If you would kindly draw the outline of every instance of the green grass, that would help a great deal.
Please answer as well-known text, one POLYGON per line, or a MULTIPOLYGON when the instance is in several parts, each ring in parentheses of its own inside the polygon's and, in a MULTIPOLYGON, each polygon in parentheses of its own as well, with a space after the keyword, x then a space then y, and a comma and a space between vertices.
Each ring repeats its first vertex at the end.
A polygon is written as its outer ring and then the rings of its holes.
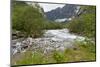
POLYGON ((11 64, 13 65, 17 65, 15 64, 20 65, 35 64, 41 64, 56 63, 68 62, 72 62, 87 61, 95 61, 96 59, 96 53, 95 44, 92 43, 88 41, 86 43, 77 41, 75 43, 75 47, 70 49, 66 49, 64 52, 60 52, 55 50, 55 51, 49 54, 44 55, 43 53, 39 52, 32 53, 32 51, 28 51, 24 53, 23 52, 21 56, 23 57, 19 57, 19 61, 18 59, 16 60, 15 60, 12 58, 14 62, 14 63, 11 64))

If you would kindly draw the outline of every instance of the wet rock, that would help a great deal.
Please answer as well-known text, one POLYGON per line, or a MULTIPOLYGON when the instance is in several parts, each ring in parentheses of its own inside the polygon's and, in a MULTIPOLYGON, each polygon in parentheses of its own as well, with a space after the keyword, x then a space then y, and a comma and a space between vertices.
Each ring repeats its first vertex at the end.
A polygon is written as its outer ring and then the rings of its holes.
POLYGON ((12 38, 13 40, 16 39, 20 38, 25 37, 25 33, 18 31, 12 31, 12 38))
POLYGON ((31 46, 32 44, 32 38, 29 37, 25 39, 23 38, 12 40, 11 51, 12 49, 12 54, 14 54, 18 52, 20 53, 21 52, 25 50, 31 46))
POLYGON ((51 52, 55 50, 59 51, 63 51, 68 48, 69 49, 70 48, 74 48, 76 50, 73 45, 74 41, 78 38, 80 40, 84 40, 84 37, 82 37, 72 34, 71 35, 67 29, 61 29, 59 30, 50 30, 46 31, 43 37, 39 38, 33 38, 29 37, 24 39, 18 39, 12 40, 12 45, 13 43, 12 47, 14 52, 13 53, 19 52, 23 52, 24 51, 28 49, 26 48, 28 48, 34 52, 39 51, 43 52, 45 54, 51 52))

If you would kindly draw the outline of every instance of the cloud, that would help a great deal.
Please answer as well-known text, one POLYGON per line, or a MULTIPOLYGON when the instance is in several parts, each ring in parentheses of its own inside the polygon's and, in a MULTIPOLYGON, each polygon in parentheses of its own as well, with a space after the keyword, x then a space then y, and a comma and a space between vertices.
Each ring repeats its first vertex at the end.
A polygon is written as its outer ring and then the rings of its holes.
POLYGON ((55 4, 43 3, 39 3, 40 5, 44 10, 46 12, 50 11, 59 7, 63 8, 62 7, 66 4, 55 4))

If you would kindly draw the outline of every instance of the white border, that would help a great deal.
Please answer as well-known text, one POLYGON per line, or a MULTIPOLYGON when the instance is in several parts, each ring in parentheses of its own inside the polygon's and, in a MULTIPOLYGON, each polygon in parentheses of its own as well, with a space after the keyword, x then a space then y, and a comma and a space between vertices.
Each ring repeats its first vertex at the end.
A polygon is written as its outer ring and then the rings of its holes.
MULTIPOLYGON (((10 67, 10 0, 0 0, 0 67, 10 67)), ((96 1, 98 0, 84 0, 84 5, 85 3, 89 5, 97 5, 97 62, 91 62, 77 63, 73 63, 61 64, 47 65, 43 65, 33 66, 36 67, 100 67, 99 64, 100 66, 100 29, 99 31, 100 27, 100 0, 96 1)), ((64 0, 52 0, 54 1, 59 2, 59 3, 63 1, 64 2, 65 3, 68 3, 68 1, 72 4, 73 3, 79 4, 83 3, 83 0, 82 2, 78 2, 82 0, 79 0, 76 1, 76 0, 71 1, 73 0, 66 0, 66 2, 65 2, 64 1, 64 0)), ((49 1, 47 2, 53 1, 51 0, 38 0, 39 1, 47 1, 45 2, 49 1)), ((26 66, 29 67, 34 67, 32 66, 26 66)), ((37 1, 35 0, 33 0, 35 1, 37 1)))
POLYGON ((59 3, 63 3, 76 4, 81 4, 85 5, 83 4, 88 5, 96 5, 96 0, 18 0, 21 1, 32 1, 45 2, 50 2, 59 3))
POLYGON ((0 67, 6 67, 10 65, 10 0, 0 0, 0 67))

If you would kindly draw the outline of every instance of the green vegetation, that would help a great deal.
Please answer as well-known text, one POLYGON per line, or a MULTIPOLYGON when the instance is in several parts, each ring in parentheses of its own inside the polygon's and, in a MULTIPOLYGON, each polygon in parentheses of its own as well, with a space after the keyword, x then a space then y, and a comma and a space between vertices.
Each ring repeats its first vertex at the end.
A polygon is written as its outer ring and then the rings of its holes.
POLYGON ((55 59, 57 63, 64 62, 65 58, 66 58, 63 53, 58 51, 54 51, 53 55, 54 61, 55 59))
POLYGON ((26 3, 22 2, 16 2, 18 1, 15 2, 14 0, 13 6, 14 4, 12 16, 12 21, 13 25, 12 23, 13 29, 20 31, 25 32, 27 36, 31 36, 29 35, 34 34, 34 37, 40 36, 42 34, 41 27, 43 27, 42 24, 43 26, 43 22, 44 20, 41 13, 40 13, 38 9, 34 8, 34 10, 32 6, 28 6, 26 3))
POLYGON ((79 34, 85 36, 89 37, 93 37, 94 39, 95 35, 95 28, 96 20, 95 16, 96 18, 95 14, 96 10, 94 9, 97 7, 93 6, 81 6, 81 10, 85 11, 80 15, 77 17, 73 19, 75 20, 73 20, 68 24, 69 26, 68 27, 71 32, 79 34))
POLYGON ((43 12, 40 12, 40 9, 36 8, 33 6, 31 6, 27 4, 24 2, 13 1, 12 17, 12 29, 15 30, 27 33, 25 35, 27 36, 38 37, 42 36, 43 32, 42 30, 45 29, 57 29, 62 28, 60 23, 48 22, 43 15, 43 12))
POLYGON ((43 28, 48 30, 49 29, 60 29, 64 28, 62 23, 52 22, 54 21, 46 23, 45 22, 45 27, 43 28))
POLYGON ((95 44, 87 40, 85 41, 80 41, 82 42, 76 41, 75 40, 74 48, 68 49, 67 48, 64 52, 56 51, 56 50, 51 53, 48 54, 44 54, 40 52, 35 52, 33 53, 32 51, 28 51, 24 53, 20 54, 22 55, 22 57, 18 57, 19 59, 20 60, 16 59, 18 60, 11 59, 15 62, 12 62, 14 66, 15 65, 18 64, 16 65, 21 65, 25 64, 23 65, 32 64, 39 64, 54 63, 58 63, 67 62, 71 62, 86 61, 95 61, 96 60, 96 56, 95 51, 96 53, 95 44), (14 64, 15 63, 17 64, 14 64))
MULTIPOLYGON (((42 36, 44 28, 45 29, 60 29, 66 27, 65 25, 64 27, 65 24, 58 23, 54 22, 50 22, 44 17, 43 13, 43 9, 41 7, 42 12, 39 11, 41 10, 37 9, 40 8, 37 4, 38 7, 38 8, 33 7, 35 6, 31 6, 27 4, 24 2, 13 1, 12 18, 12 28, 15 32, 15 30, 27 33, 25 35, 27 36, 38 37, 42 36)), ((94 38, 95 36, 95 26, 96 22, 94 21, 96 21, 95 16, 96 18, 95 14, 96 10, 94 9, 97 7, 93 6, 81 6, 81 9, 79 10, 83 11, 78 17, 74 18, 71 22, 67 23, 66 22, 67 27, 71 32, 76 33, 80 35, 94 38)))
MULTIPOLYGON (((68 49, 67 48, 64 52, 56 51, 56 50, 51 53, 46 54, 46 55, 42 53, 43 52, 39 49, 40 50, 34 53, 30 50, 29 52, 27 49, 27 51, 20 54, 19 54, 20 56, 13 58, 11 62, 13 66, 14 65, 21 65, 34 64, 38 64, 55 63, 68 62, 85 61, 92 61, 96 60, 95 57, 96 59, 96 54, 95 43, 92 42, 88 40, 80 42, 79 41, 75 41, 74 46, 75 44, 74 48, 68 49)), ((25 3, 26 2, 21 2, 13 1, 12 18, 12 29, 13 31, 17 31, 24 32, 26 37, 31 36, 35 38, 36 37, 41 37, 44 32, 43 31, 43 30, 50 29, 58 29, 65 28, 66 26, 64 22, 64 24, 53 22, 48 21, 43 15, 42 12, 39 11, 39 9, 34 7, 35 6, 30 6, 25 3)), ((73 33, 74 33, 87 37, 91 38, 95 38, 95 22, 96 24, 95 19, 96 21, 95 16, 96 18, 95 13, 95 7, 93 6, 81 6, 81 10, 85 11, 80 15, 72 20, 71 22, 67 23, 67 28, 73 33)))

